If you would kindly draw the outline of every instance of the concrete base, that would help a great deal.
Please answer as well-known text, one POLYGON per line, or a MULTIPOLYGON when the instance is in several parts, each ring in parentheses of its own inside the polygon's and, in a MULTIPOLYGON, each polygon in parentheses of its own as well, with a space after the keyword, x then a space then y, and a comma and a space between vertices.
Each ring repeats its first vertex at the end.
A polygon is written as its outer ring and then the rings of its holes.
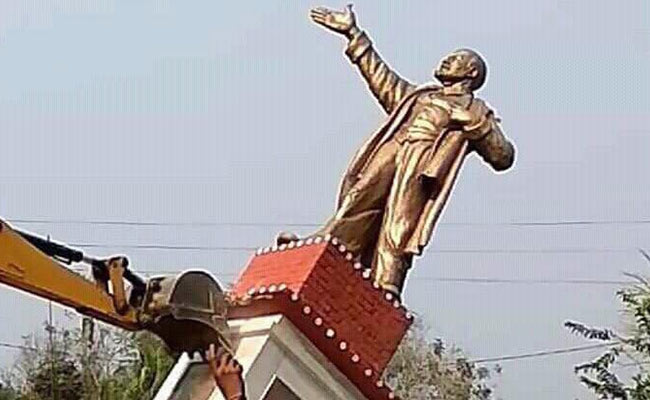
MULTIPOLYGON (((248 400, 361 400, 366 398, 349 379, 338 370, 285 316, 279 314, 229 321, 232 343, 236 358, 243 367, 248 400)), ((223 400, 222 395, 216 387, 208 369, 197 355, 194 359, 185 354, 179 358, 154 400, 223 400)))

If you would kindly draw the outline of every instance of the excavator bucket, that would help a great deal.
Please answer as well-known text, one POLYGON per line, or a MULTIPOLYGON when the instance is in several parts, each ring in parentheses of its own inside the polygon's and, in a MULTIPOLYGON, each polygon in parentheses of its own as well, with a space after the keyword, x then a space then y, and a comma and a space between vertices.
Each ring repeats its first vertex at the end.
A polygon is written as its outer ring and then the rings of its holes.
POLYGON ((186 271, 178 275, 170 276, 152 277, 147 283, 144 302, 141 311, 140 320, 144 328, 156 334, 163 339, 171 351, 176 353, 187 352, 191 354, 195 351, 204 352, 211 343, 225 347, 230 352, 231 348, 227 337, 228 327, 226 323, 226 317, 227 305, 223 291, 216 281, 209 273, 201 271, 186 271))

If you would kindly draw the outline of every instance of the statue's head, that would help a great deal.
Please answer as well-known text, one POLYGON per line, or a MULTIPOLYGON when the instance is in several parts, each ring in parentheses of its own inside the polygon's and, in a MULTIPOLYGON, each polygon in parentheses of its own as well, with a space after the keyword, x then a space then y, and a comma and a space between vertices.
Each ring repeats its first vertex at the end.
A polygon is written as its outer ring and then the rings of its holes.
POLYGON ((485 82, 487 75, 487 65, 481 56, 473 50, 469 49, 458 49, 443 58, 434 71, 434 75, 442 84, 450 84, 466 80, 470 80, 470 90, 478 90, 485 82))

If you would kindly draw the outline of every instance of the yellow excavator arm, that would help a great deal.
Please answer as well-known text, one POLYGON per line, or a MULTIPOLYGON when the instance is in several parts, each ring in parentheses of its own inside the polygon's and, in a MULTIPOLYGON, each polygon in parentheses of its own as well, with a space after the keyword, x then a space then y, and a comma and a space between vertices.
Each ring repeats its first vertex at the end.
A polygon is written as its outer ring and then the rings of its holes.
POLYGON ((225 336, 226 300, 219 284, 207 273, 200 271, 188 271, 175 276, 160 276, 145 281, 128 269, 128 259, 122 256, 99 259, 87 256, 83 252, 32 234, 12 228, 8 223, 0 219, 0 283, 16 288, 75 309, 81 314, 93 317, 115 326, 132 331, 146 329, 158 334, 173 352, 193 351, 207 348, 211 342, 230 348, 225 336), (79 262, 91 265, 92 279, 87 279, 64 265, 79 262))

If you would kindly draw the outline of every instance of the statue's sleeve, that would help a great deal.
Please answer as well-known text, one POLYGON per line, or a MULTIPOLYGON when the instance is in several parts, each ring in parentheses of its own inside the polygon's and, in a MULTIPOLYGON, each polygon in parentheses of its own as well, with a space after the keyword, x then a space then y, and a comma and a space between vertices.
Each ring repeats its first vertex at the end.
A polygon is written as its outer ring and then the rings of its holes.
POLYGON ((391 112, 407 94, 414 90, 416 86, 393 71, 387 63, 383 61, 380 55, 373 47, 370 39, 365 32, 359 30, 349 41, 345 53, 352 63, 356 65, 364 78, 373 94, 387 113, 391 112))
POLYGON ((513 145, 504 134, 499 126, 498 119, 494 115, 493 111, 486 108, 486 110, 478 122, 466 127, 465 130, 472 133, 477 139, 471 141, 472 148, 488 163, 497 171, 502 171, 511 167, 514 162, 515 150, 513 145))

